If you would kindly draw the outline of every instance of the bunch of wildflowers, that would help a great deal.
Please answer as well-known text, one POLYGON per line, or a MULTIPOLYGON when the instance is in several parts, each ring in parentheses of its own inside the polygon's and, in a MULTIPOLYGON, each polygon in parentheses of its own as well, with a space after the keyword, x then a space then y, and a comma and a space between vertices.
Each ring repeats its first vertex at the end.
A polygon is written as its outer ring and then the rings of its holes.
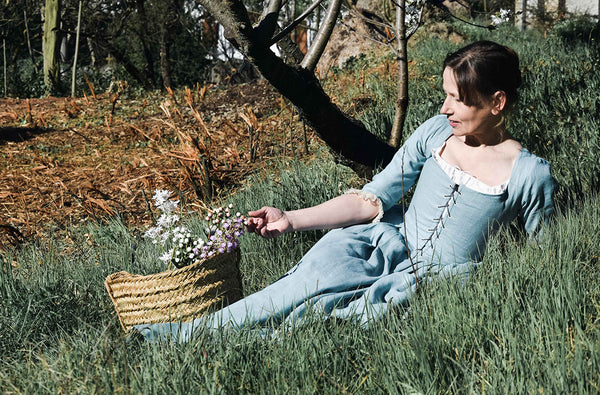
POLYGON ((150 228, 145 232, 144 237, 151 239, 153 243, 163 246, 169 244, 170 248, 159 258, 169 266, 173 264, 177 267, 182 267, 203 259, 209 258, 220 253, 230 252, 239 246, 239 239, 244 232, 244 218, 240 213, 232 214, 233 205, 210 210, 205 219, 209 223, 202 237, 194 237, 186 226, 175 226, 180 218, 174 212, 177 208, 179 202, 168 199, 172 192, 164 190, 156 190, 153 199, 157 208, 161 211, 161 215, 157 221, 156 226, 150 228))
POLYGON ((210 225, 204 230, 208 241, 199 247, 199 255, 200 259, 208 258, 217 253, 229 252, 235 249, 239 246, 239 238, 244 232, 244 218, 238 211, 234 216, 232 213, 233 205, 231 204, 225 208, 220 207, 208 213, 205 219, 210 225))
POLYGON ((174 201, 169 199, 169 197, 172 193, 167 190, 156 190, 153 198, 155 206, 162 212, 156 223, 156 226, 149 228, 144 235, 145 238, 150 238, 154 244, 161 243, 159 244, 164 245, 171 235, 171 229, 180 219, 178 215, 173 213, 178 207, 179 200, 174 201))

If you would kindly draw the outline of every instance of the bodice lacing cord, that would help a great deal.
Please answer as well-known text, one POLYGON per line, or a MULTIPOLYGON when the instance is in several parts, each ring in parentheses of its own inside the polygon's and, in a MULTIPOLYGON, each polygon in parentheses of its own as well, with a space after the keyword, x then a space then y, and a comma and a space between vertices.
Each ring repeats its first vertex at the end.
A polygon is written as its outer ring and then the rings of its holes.
POLYGON ((442 209, 439 217, 433 218, 435 225, 433 228, 429 229, 430 235, 427 237, 420 240, 424 241, 423 246, 416 250, 416 253, 420 253, 421 257, 423 254, 425 249, 428 244, 433 250, 434 246, 433 242, 434 238, 439 239, 441 231, 444 227, 444 219, 451 217, 450 212, 451 206, 455 206, 457 203, 456 198, 456 194, 461 195, 461 192, 457 189, 459 189, 459 184, 454 184, 450 185, 451 191, 448 195, 444 195, 445 198, 447 198, 446 203, 437 207, 442 209))

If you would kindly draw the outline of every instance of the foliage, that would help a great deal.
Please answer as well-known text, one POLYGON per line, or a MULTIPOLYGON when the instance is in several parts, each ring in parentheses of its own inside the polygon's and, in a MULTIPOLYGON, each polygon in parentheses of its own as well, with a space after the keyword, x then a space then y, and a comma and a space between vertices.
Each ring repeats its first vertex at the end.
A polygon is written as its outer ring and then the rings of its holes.
MULTIPOLYGON (((78 94, 85 90, 89 93, 83 74, 87 76, 98 92, 108 89, 111 82, 125 80, 130 86, 163 87, 160 56, 160 43, 164 29, 168 29, 168 34, 173 87, 205 82, 209 74, 209 62, 206 56, 215 44, 205 40, 202 22, 205 16, 193 3, 176 0, 165 2, 146 1, 126 2, 118 1, 95 0, 83 2, 81 35, 78 58, 78 73, 77 80, 78 94), (168 6, 175 7, 176 16, 168 12, 168 6)), ((22 2, 10 2, 10 6, 0 6, 0 36, 6 38, 8 57, 8 92, 11 96, 24 97, 39 97, 44 93, 38 88, 43 85, 41 46, 43 23, 40 12, 44 0, 22 2), (28 28, 31 55, 28 50, 25 22, 28 28)), ((69 86, 72 70, 79 0, 61 0, 61 29, 59 33, 61 44, 61 79, 64 86, 69 86)))
POLYGON ((584 16, 573 16, 565 19, 555 24, 550 31, 550 34, 554 35, 570 43, 573 42, 590 42, 595 40, 596 44, 600 38, 600 23, 590 16, 584 16))

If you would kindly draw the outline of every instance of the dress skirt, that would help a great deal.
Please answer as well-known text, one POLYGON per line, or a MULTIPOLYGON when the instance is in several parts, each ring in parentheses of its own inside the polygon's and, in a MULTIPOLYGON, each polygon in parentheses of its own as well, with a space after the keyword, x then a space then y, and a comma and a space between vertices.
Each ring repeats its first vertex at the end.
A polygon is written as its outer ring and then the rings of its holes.
POLYGON ((199 318, 189 323, 173 323, 142 325, 136 327, 147 339, 170 338, 177 341, 187 341, 192 337, 194 329, 201 326, 213 328, 255 326, 278 324, 286 320, 300 320, 309 308, 314 312, 340 318, 353 319, 363 324, 384 314, 390 305, 399 305, 405 303, 414 291, 417 277, 408 255, 406 242, 399 226, 382 222, 332 230, 319 240, 309 251, 300 262, 278 280, 261 290, 210 315, 199 318))

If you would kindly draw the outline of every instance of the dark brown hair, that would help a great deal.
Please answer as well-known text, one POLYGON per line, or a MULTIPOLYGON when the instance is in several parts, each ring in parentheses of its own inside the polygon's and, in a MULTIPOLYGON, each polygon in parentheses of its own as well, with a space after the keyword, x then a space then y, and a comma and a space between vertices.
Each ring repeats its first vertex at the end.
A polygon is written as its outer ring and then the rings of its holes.
POLYGON ((518 56, 515 51, 505 46, 489 41, 479 41, 468 45, 447 56, 443 64, 443 71, 448 67, 453 71, 459 92, 460 98, 466 105, 471 106, 478 105, 498 91, 505 92, 507 99, 506 108, 510 109, 518 100, 518 88, 522 83, 518 56))

